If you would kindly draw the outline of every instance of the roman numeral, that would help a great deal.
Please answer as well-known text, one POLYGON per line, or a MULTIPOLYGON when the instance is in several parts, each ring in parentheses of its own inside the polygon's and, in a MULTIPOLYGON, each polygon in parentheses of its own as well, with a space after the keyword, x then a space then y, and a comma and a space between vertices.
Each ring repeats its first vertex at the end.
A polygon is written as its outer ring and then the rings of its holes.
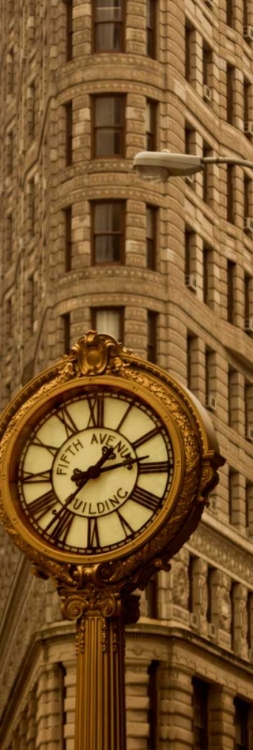
POLYGON ((88 397, 88 402, 90 413, 90 415, 87 427, 104 427, 104 398, 101 396, 97 396, 96 398, 92 399, 88 397))
POLYGON ((98 519, 96 518, 88 518, 88 522, 87 543, 87 547, 90 549, 94 547, 99 547, 100 545, 99 535, 98 524, 98 519))
POLYGON ((47 444, 43 443, 37 435, 33 441, 32 441, 31 445, 33 445, 41 447, 47 450, 48 450, 51 455, 55 456, 59 449, 59 447, 52 446, 47 444))
POLYGON ((117 510, 117 514, 126 537, 133 533, 133 529, 130 525, 121 514, 120 511, 117 510))
POLYGON ((31 502, 27 506, 29 513, 36 517, 36 520, 39 520, 41 518, 56 505, 57 499, 53 491, 49 491, 31 502))
POLYGON ((132 404, 130 403, 127 408, 118 425, 116 429, 119 433, 121 427, 128 415, 132 408, 132 404))
POLYGON ((58 540, 62 542, 65 542, 70 529, 73 522, 73 513, 65 506, 61 508, 61 509, 50 522, 45 529, 46 532, 49 532, 52 539, 58 540), (52 528, 51 532, 48 531, 52 528))
POLYGON ((139 474, 158 473, 163 472, 167 472, 169 468, 169 463, 165 461, 163 462, 154 462, 140 463, 139 466, 139 474))
POLYGON ((67 438, 68 438, 74 435, 78 432, 78 429, 67 408, 65 406, 58 410, 57 411, 57 417, 65 427, 66 433, 67 438))
POLYGON ((42 472, 33 473, 25 471, 23 473, 22 477, 20 477, 20 478, 23 483, 27 483, 31 482, 36 483, 43 483, 50 482, 52 477, 52 473, 51 469, 49 469, 42 472))
POLYGON ((135 488, 131 496, 131 499, 149 509, 153 511, 156 511, 159 504, 160 498, 159 498, 145 490, 139 487, 135 487, 135 488))
POLYGON ((159 430, 157 427, 155 428, 147 433, 146 433, 134 442, 132 444, 135 450, 144 443, 152 438, 158 434, 159 434, 159 430))

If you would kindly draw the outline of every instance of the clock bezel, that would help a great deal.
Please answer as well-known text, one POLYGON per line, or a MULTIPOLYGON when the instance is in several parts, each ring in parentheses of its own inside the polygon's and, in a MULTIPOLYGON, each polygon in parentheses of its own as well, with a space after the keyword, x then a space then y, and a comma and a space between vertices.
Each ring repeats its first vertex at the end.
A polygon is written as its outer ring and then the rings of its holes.
POLYGON ((5 510, 13 525, 18 536, 22 538, 28 546, 40 554, 58 562, 68 564, 86 564, 107 562, 113 559, 123 558, 135 552, 157 534, 169 519, 180 493, 185 465, 183 444, 179 430, 166 406, 152 393, 142 385, 125 379, 121 376, 107 375, 100 375, 92 377, 73 378, 69 381, 51 387, 49 392, 37 393, 36 397, 12 429, 2 460, 3 472, 2 476, 3 498, 3 503, 5 510), (62 401, 70 399, 70 392, 84 394, 86 390, 91 390, 93 386, 97 389, 112 389, 139 400, 157 414, 168 434, 172 445, 174 456, 173 478, 169 492, 160 510, 145 530, 132 539, 116 549, 110 549, 109 551, 89 554, 84 552, 74 553, 63 550, 43 539, 30 524, 22 508, 21 503, 17 496, 17 472, 19 460, 28 437, 45 413, 49 413, 61 396, 62 401))

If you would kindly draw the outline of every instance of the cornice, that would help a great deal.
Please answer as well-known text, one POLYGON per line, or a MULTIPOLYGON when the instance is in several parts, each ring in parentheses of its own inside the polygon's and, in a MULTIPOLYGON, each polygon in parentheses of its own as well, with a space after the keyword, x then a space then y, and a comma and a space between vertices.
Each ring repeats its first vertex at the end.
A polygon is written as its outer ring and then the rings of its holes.
POLYGON ((206 515, 198 528, 191 537, 190 541, 186 545, 189 551, 197 553, 215 568, 215 562, 218 568, 224 571, 234 580, 247 585, 253 589, 253 544, 244 537, 240 536, 227 526, 227 527, 215 518, 211 516, 206 515))

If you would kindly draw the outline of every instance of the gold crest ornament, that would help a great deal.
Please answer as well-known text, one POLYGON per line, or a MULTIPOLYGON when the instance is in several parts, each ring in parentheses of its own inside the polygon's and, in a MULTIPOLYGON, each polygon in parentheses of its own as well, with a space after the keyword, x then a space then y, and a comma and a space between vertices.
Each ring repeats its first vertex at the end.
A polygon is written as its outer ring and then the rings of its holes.
POLYGON ((108 729, 104 694, 111 679, 114 693, 124 694, 123 652, 124 623, 138 620, 138 597, 131 595, 136 588, 145 586, 154 571, 169 568, 168 561, 189 537, 198 524, 209 493, 218 481, 217 468, 223 463, 209 416, 189 391, 158 367, 134 356, 111 336, 89 331, 72 347, 70 355, 29 382, 5 410, 0 423, 1 448, 0 519, 13 540, 32 561, 36 573, 53 579, 58 589, 65 618, 77 619, 78 647, 78 689, 76 735, 76 750, 125 750, 124 717, 119 721, 120 699, 115 694, 115 728, 108 729), (85 707, 91 690, 101 692, 101 714, 88 719, 85 707), (94 674, 89 645, 94 639, 104 665, 102 675, 94 674), (104 732, 98 744, 97 720, 102 722, 104 732), (83 744, 84 731, 88 737, 83 744))

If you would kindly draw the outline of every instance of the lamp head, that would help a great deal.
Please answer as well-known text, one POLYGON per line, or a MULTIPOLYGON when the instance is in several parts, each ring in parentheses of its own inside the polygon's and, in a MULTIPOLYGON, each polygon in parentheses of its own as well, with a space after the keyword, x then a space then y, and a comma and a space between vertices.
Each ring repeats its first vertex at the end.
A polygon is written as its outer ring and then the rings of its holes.
POLYGON ((166 181, 170 175, 179 176, 184 176, 196 173, 203 169, 202 159, 198 156, 186 154, 173 154, 168 151, 156 152, 146 152, 144 151, 137 154, 134 158, 133 166, 141 178, 145 180, 162 181, 166 181))

